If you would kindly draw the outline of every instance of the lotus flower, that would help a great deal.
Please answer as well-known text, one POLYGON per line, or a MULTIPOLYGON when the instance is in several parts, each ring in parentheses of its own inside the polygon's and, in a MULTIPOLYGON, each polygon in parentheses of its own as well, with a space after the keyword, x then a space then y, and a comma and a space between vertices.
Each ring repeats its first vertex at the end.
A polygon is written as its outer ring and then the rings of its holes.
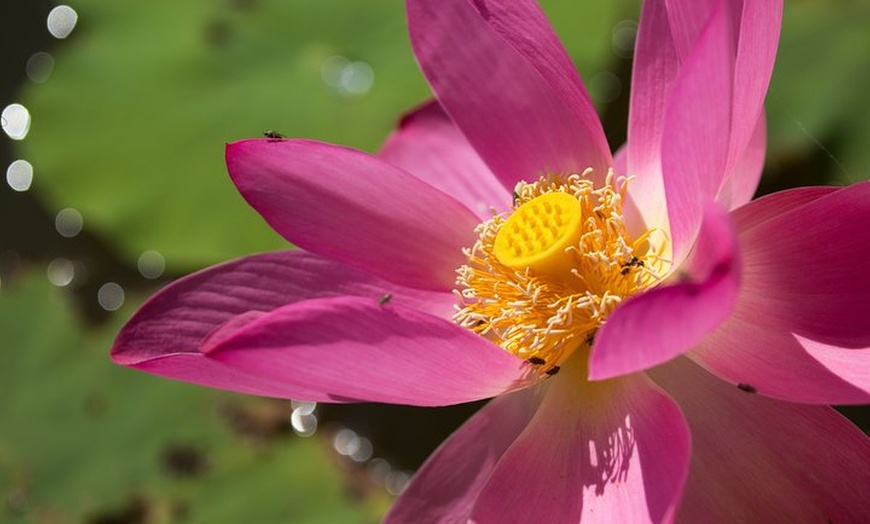
POLYGON ((864 434, 825 404, 867 403, 870 384, 869 281, 862 266, 870 257, 870 185, 798 188, 750 201, 760 178, 765 146, 763 104, 778 41, 782 0, 647 0, 643 7, 635 53, 627 144, 613 156, 578 74, 535 1, 531 0, 407 0, 412 48, 437 98, 406 116, 378 155, 306 140, 258 139, 227 145, 227 169, 242 195, 274 229, 301 249, 242 258, 183 278, 154 295, 121 330, 111 354, 115 362, 154 374, 243 393, 326 402, 370 402, 441 406, 495 397, 436 450, 386 516, 387 522, 813 522, 860 522, 870 516, 870 445, 864 434))

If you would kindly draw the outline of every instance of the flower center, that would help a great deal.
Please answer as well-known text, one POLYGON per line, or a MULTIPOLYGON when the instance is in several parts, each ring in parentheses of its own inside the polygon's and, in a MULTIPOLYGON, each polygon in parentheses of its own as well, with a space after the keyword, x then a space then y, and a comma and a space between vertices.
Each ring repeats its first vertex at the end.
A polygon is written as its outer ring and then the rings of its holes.
POLYGON ((540 195, 523 204, 512 213, 496 234, 493 249, 494 255, 501 264, 515 270, 523 270, 528 267, 531 271, 552 276, 557 278, 569 274, 574 262, 573 253, 566 250, 580 239, 582 228, 583 208, 579 201, 571 195, 561 192, 553 192, 540 195))
POLYGON ((663 256, 668 240, 659 230, 648 230, 636 238, 630 238, 624 220, 622 207, 628 182, 609 173, 603 186, 597 188, 588 178, 590 171, 581 174, 545 176, 533 183, 519 183, 516 188, 513 212, 495 215, 478 226, 479 240, 464 251, 468 262, 457 270, 459 309, 453 318, 457 323, 489 338, 513 354, 539 367, 542 373, 554 374, 562 363, 578 348, 590 346, 596 329, 605 321, 608 314, 623 300, 658 283, 670 264, 663 256))

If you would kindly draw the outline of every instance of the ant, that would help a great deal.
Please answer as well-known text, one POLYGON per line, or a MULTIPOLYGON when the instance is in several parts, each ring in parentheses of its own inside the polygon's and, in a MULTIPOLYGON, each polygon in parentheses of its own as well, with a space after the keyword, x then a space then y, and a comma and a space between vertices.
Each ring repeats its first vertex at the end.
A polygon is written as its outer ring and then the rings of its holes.
POLYGON ((644 267, 645 263, 641 260, 639 260, 636 256, 632 256, 629 260, 622 265, 621 275, 627 275, 630 271, 632 267, 644 267))

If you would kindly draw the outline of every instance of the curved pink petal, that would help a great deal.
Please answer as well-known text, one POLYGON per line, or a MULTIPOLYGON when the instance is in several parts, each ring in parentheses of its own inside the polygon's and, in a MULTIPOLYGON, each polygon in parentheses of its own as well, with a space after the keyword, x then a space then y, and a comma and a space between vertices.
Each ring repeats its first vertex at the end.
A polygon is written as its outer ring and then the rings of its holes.
POLYGON ((227 146, 226 161, 232 179, 244 197, 274 229, 291 242, 313 253, 357 267, 396 283, 416 288, 448 290, 454 286, 456 268, 465 261, 461 248, 473 244, 478 218, 459 202, 399 169, 371 155, 347 148, 312 141, 259 139, 236 142, 227 146))
MULTIPOLYGON (((674 47, 681 61, 686 59, 692 52, 702 34, 705 27, 716 8, 727 2, 720 0, 664 0, 667 10, 669 24, 671 28, 674 47)), ((727 0, 728 8, 739 9, 741 0, 727 0)))
MULTIPOLYGON (((634 199, 646 199, 650 195, 643 195, 634 191, 634 185, 630 184, 629 191, 627 197, 623 202, 623 212, 626 220, 626 224, 628 231, 631 236, 636 238, 645 233, 649 228, 644 221, 643 216, 638 206, 644 204, 634 199)), ((615 151, 613 159, 613 170, 616 175, 621 176, 629 176, 627 164, 627 153, 628 149, 627 144, 624 144, 615 151)), ((660 202, 662 208, 664 208, 664 202, 660 202)), ((666 231, 667 227, 661 230, 666 231)))
POLYGON ((791 404, 748 393, 717 379, 684 359, 678 359, 650 373, 656 382, 667 390, 679 404, 691 428, 693 452, 690 473, 678 521, 689 523, 863 523, 870 510, 870 473, 867 467, 870 456, 870 440, 856 427, 829 407, 791 404))
POLYGON ((870 398, 870 360, 870 346, 861 348, 850 348, 845 352, 842 347, 831 346, 798 336, 794 336, 796 340, 808 354, 837 377, 863 391, 864 395, 864 400, 855 403, 867 403, 870 398))
POLYGON ((734 81, 729 150, 728 166, 733 166, 741 162, 748 144, 757 139, 759 120, 773 69, 778 44, 782 18, 783 0, 742 0, 742 9, 739 15, 739 41, 737 45, 734 67, 734 81))
POLYGON ((855 369, 866 367, 866 348, 870 346, 870 325, 867 321, 867 308, 870 286, 859 261, 870 259, 870 242, 866 242, 870 213, 870 181, 840 189, 810 188, 787 192, 777 198, 763 198, 738 210, 736 216, 741 217, 740 241, 744 264, 744 284, 732 316, 691 353, 692 358, 715 374, 732 383, 748 383, 765 395, 808 403, 867 403, 870 390, 870 375, 838 374, 851 361, 855 369), (804 203, 788 210, 788 203, 804 203))
POLYGON ((765 195, 733 211, 731 215, 737 230, 741 235, 771 219, 794 210, 824 196, 834 193, 843 189, 842 187, 828 186, 806 186, 781 191, 765 195))
POLYGON ((384 520, 384 524, 396 524, 412 522, 420 524, 458 522, 467 522, 480 491, 486 483, 500 458, 526 426, 532 417, 538 404, 537 390, 528 389, 494 399, 470 419, 437 449, 415 475, 410 484, 399 497, 384 520))
POLYGON ((717 201, 727 209, 732 210, 738 208, 751 200, 757 189, 761 178, 764 165, 766 150, 766 120, 763 112, 759 118, 751 138, 733 167, 729 170, 716 198, 717 201))
POLYGON ((508 211, 511 200, 511 194, 492 173, 437 102, 433 101, 421 106, 403 117, 398 128, 387 140, 379 154, 381 158, 406 171, 430 185, 452 196, 471 210, 482 220, 492 217, 490 209, 494 208, 499 212, 508 211))
POLYGON ((424 406, 441 406, 488 398, 527 386, 531 380, 527 364, 481 337, 448 321, 396 304, 380 304, 367 298, 339 297, 310 300, 280 308, 253 321, 209 349, 207 357, 266 381, 304 390, 306 400, 329 402, 367 401, 424 406))
POLYGON ((163 376, 217 388, 270 396, 275 387, 265 388, 262 381, 203 356, 201 351, 266 313, 287 304, 317 298, 350 295, 364 297, 374 303, 389 293, 390 302, 447 318, 451 316, 455 300, 451 294, 405 288, 355 269, 298 250, 250 256, 209 268, 180 279, 165 287, 143 304, 119 332, 111 351, 113 362, 163 376))
POLYGON ((614 310, 596 335, 589 365, 589 378, 593 380, 605 379, 642 370, 665 362, 689 350, 728 317, 738 295, 741 271, 736 233, 728 215, 715 205, 708 205, 695 247, 686 264, 678 270, 678 282, 660 287, 631 298, 614 310))
POLYGON ((763 395, 797 402, 821 404, 862 404, 870 402, 870 381, 867 374, 860 373, 868 367, 867 347, 844 347, 792 334, 767 314, 762 314, 747 300, 742 298, 726 325, 699 344, 688 356, 712 373, 733 384, 744 384, 763 395))
POLYGON ((679 264, 688 253, 702 218, 702 208, 697 203, 712 200, 718 191, 724 175, 728 156, 728 140, 730 128, 734 53, 730 13, 723 2, 718 4, 690 55, 686 59, 671 93, 671 98, 665 116, 662 140, 662 166, 673 249, 673 260, 679 264))
POLYGON ((480 155, 508 189, 521 180, 529 180, 547 172, 576 173, 592 166, 602 181, 611 163, 610 152, 595 110, 569 58, 536 2, 532 0, 489 0, 485 2, 466 0, 407 0, 409 26, 412 44, 421 67, 438 99, 480 155))
POLYGON ((547 384, 544 399, 534 418, 501 459, 475 505, 472 520, 476 522, 565 522, 601 523, 626 522, 671 522, 681 497, 688 471, 691 449, 688 427, 677 405, 643 375, 602 383, 590 383, 585 380, 581 358, 576 358, 547 384))
POLYGON ((639 211, 646 228, 655 227, 668 231, 667 210, 661 162, 662 133, 666 108, 679 68, 679 62, 674 46, 664 0, 647 0, 643 5, 637 37, 633 66, 628 128, 627 155, 628 174, 635 177, 629 187, 629 192, 639 211))
POLYGON ((627 157, 627 146, 628 145, 624 144, 618 148, 614 154, 613 159, 613 169, 616 175, 628 176, 627 157))
MULTIPOLYGON (((728 127, 723 127, 717 145, 727 151, 724 163, 725 172, 746 176, 724 184, 718 201, 730 209, 748 201, 756 187, 763 161, 764 133, 762 118, 762 107, 772 72, 780 31, 782 12, 782 0, 731 0, 727 1, 705 0, 672 0, 668 2, 668 19, 671 25, 676 54, 682 59, 689 61, 691 56, 698 53, 698 47, 704 45, 705 26, 710 23, 717 10, 725 14, 730 28, 729 46, 731 50, 727 67, 732 75, 730 95, 723 92, 720 102, 730 101, 728 127)), ((718 155, 722 152, 717 149, 716 162, 721 160, 718 155)), ((675 97, 674 103, 680 103, 679 95, 675 97)), ((714 83, 714 89, 720 88, 714 83)))
MULTIPOLYGON (((128 366, 147 373, 203 386, 246 394, 277 398, 306 400, 317 395, 317 390, 307 389, 291 384, 270 381, 244 372, 207 358, 201 354, 187 353, 179 353, 162 356, 157 356, 128 366)), ((335 400, 331 402, 341 402, 341 400, 335 400)))

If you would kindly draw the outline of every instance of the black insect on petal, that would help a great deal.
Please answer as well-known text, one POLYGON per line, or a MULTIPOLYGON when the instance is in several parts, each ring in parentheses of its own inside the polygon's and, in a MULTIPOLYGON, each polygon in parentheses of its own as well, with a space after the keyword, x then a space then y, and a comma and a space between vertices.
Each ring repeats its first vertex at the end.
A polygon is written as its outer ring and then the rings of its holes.
POLYGON ((527 362, 533 365, 542 365, 546 364, 546 360, 542 358, 534 356, 527 359, 526 360, 527 362))
POLYGON ((390 293, 386 293, 379 297, 377 301, 380 306, 383 306, 387 304, 392 298, 392 294, 390 293))
POLYGON ((553 366, 544 373, 550 376, 554 376, 556 374, 560 371, 560 366, 553 366))
POLYGON ((745 383, 738 383, 736 387, 742 391, 749 393, 755 393, 757 392, 757 388, 749 384, 745 383))

